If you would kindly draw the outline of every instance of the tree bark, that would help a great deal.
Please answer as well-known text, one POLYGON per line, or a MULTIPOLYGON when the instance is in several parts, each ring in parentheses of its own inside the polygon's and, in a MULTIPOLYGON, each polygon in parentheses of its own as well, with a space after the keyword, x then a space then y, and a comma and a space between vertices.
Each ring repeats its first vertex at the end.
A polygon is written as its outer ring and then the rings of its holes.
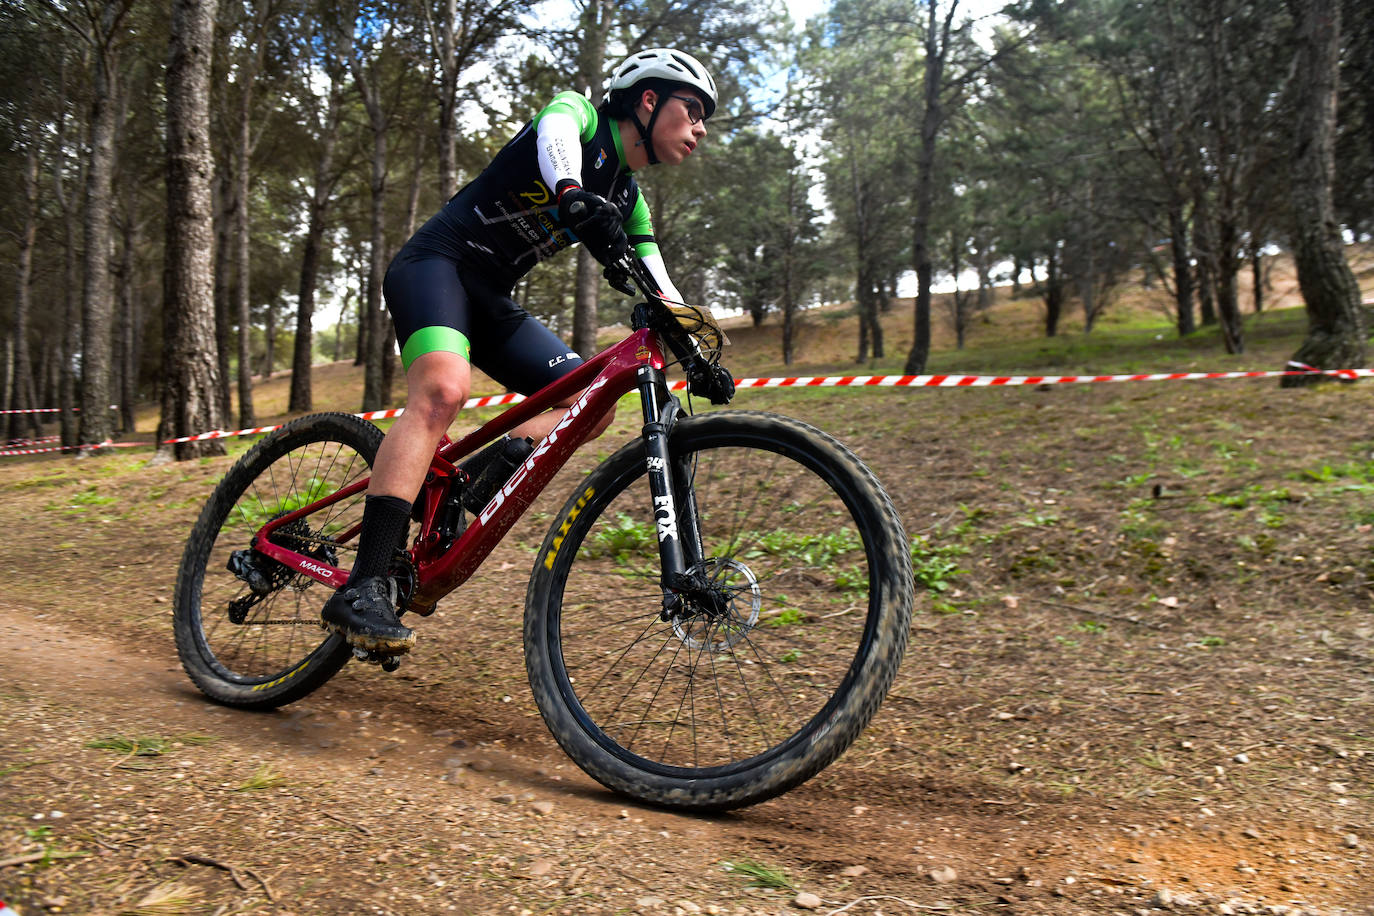
POLYGON ((1262 249, 1258 241, 1252 240, 1248 252, 1248 258, 1251 269, 1253 306, 1256 314, 1262 313, 1264 305, 1264 274, 1262 249))
POLYGON ((138 391, 139 345, 141 319, 136 292, 136 264, 134 256, 139 240, 139 228, 132 199, 133 182, 127 182, 126 201, 121 226, 121 253, 117 276, 117 312, 115 342, 117 361, 116 379, 118 388, 119 426, 121 432, 133 432, 135 427, 135 409, 138 391))
MULTIPOLYGON (((31 410, 39 406, 35 401, 35 386, 29 351, 28 324, 31 302, 30 286, 33 250, 37 233, 38 183, 39 168, 38 144, 30 137, 26 145, 23 179, 23 220, 18 242, 15 277, 15 300, 12 331, 13 349, 9 406, 17 410, 31 410)), ((41 424, 36 413, 15 413, 8 416, 7 438, 22 438, 26 429, 37 439, 41 434, 41 424)))
MULTIPOLYGON (((577 54, 577 70, 574 86, 581 91, 595 91, 600 85, 605 64, 607 42, 614 15, 614 5, 608 0, 586 0, 579 23, 582 42, 577 54)), ((597 263, 584 246, 579 246, 577 257, 571 349, 587 358, 597 351, 598 311, 601 272, 597 263)))
POLYGON ((81 414, 78 438, 81 446, 97 446, 112 438, 114 430, 110 404, 112 349, 113 288, 110 267, 114 156, 118 85, 115 33, 133 0, 107 0, 91 29, 93 73, 89 160, 84 205, 84 253, 85 263, 82 311, 82 357, 81 414))
POLYGON ((1058 248, 1052 247, 1047 258, 1047 276, 1044 294, 1044 299, 1046 306, 1046 320, 1045 325, 1046 337, 1056 337, 1059 323, 1062 316, 1064 300, 1064 285, 1060 270, 1060 258, 1058 248))
POLYGON ((600 266, 584 246, 579 246, 577 254, 571 349, 587 358, 597 352, 598 304, 601 271, 600 266))
MULTIPOLYGON (((167 176, 168 198, 164 279, 165 379, 159 440, 221 428, 218 369, 216 354, 212 264, 214 230, 211 182, 214 172, 209 133, 210 60, 217 0, 172 0, 171 34, 167 75, 167 176)), ((180 460, 225 452, 221 439, 159 447, 159 455, 164 461, 173 455, 180 460)))
POLYGON ((220 163, 213 184, 214 255, 213 272, 213 298, 214 304, 219 414, 226 418, 232 416, 232 375, 230 357, 233 346, 233 324, 231 320, 232 281, 230 232, 235 208, 232 174, 227 164, 220 163))
POLYGON ((931 348, 931 286, 933 269, 929 245, 929 233, 934 197, 933 171, 936 157, 936 144, 944 115, 940 96, 943 86, 945 55, 948 50, 948 18, 952 18, 958 0, 951 0, 952 6, 948 13, 943 42, 938 31, 937 1, 927 0, 928 13, 926 29, 923 98, 919 127, 919 142, 916 169, 916 213, 913 223, 913 261, 918 284, 914 310, 914 327, 913 344, 906 361, 904 374, 919 375, 925 372, 931 348))
MULTIPOLYGON (((55 147, 59 154, 54 157, 54 187, 56 199, 62 213, 64 248, 63 275, 63 333, 56 370, 61 444, 69 448, 79 445, 76 409, 77 389, 74 365, 79 345, 81 322, 76 293, 78 276, 75 208, 68 190, 62 152, 66 149, 67 125, 65 111, 58 118, 55 147)), ((64 57, 60 79, 60 93, 65 98, 67 90, 66 62, 64 57)))
MULTIPOLYGON (((1294 257, 1308 317, 1308 335, 1290 362, 1318 368, 1363 368, 1367 360, 1367 332, 1359 287, 1345 257, 1342 235, 1335 216, 1331 187, 1334 174, 1334 143, 1340 50, 1341 12, 1339 0, 1307 0, 1289 3, 1297 23, 1296 72, 1304 78, 1299 90, 1292 175, 1294 257)), ((1281 384, 1289 386, 1315 381, 1316 377, 1285 377, 1281 384)))
POLYGON ((237 346, 238 365, 239 425, 246 428, 257 425, 252 395, 251 298, 251 162, 255 144, 252 127, 256 82, 265 62, 268 25, 275 14, 271 2, 252 4, 253 27, 251 35, 245 36, 249 46, 237 69, 236 82, 239 93, 235 157, 235 197, 237 201, 233 225, 233 252, 236 280, 234 303, 238 327, 237 346))
POLYGON ((1193 303, 1193 276, 1187 234, 1187 225, 1184 213, 1184 203, 1179 195, 1171 194, 1168 210, 1168 218, 1170 229, 1170 244, 1175 284, 1175 306, 1176 326, 1180 336, 1186 336, 1196 331, 1193 303))
POLYGON ((1228 218, 1219 221, 1214 242, 1214 254, 1211 265, 1215 285, 1217 309, 1226 353, 1237 354, 1244 352, 1243 327, 1240 314, 1237 284, 1238 266, 1234 255, 1239 246, 1239 233, 1235 223, 1228 218))
MULTIPOLYGON (((366 411, 382 409, 390 398, 383 363, 390 358, 388 319, 382 303, 382 280, 386 264, 385 239, 385 199, 387 180, 387 135, 390 119, 384 107, 377 73, 368 71, 356 53, 350 53, 349 63, 367 114, 372 137, 370 188, 371 196, 370 241, 364 319, 367 330, 364 369, 364 390, 361 409, 366 411)), ((389 32, 383 43, 389 42, 389 32)))
MULTIPOLYGON (((304 242, 300 275, 288 411, 304 413, 313 409, 312 371, 313 355, 313 318, 321 248, 334 191, 340 178, 335 164, 342 120, 344 75, 339 69, 341 62, 352 57, 351 32, 345 37, 349 43, 338 49, 333 57, 326 59, 323 68, 331 78, 324 120, 319 126, 320 154, 316 164, 309 207, 308 227, 304 242)), ((337 336, 342 337, 343 316, 341 312, 337 336)))

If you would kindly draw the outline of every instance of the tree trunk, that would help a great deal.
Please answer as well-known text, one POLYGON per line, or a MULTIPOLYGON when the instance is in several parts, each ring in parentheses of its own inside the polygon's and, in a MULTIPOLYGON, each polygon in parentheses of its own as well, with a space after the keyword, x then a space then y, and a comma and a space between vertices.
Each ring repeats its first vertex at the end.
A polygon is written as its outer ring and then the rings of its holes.
MULTIPOLYGON (((293 347, 292 373, 288 409, 292 412, 308 412, 313 406, 312 388, 313 316, 320 250, 325 229, 324 213, 328 200, 321 201, 319 174, 317 169, 315 191, 311 202, 308 228, 305 240, 299 282, 295 337, 293 347)), ((341 334, 342 314, 339 329, 341 334)))
POLYGON ((254 142, 252 132, 252 122, 256 80, 265 60, 267 25, 273 14, 269 5, 261 4, 253 11, 254 25, 252 44, 236 72, 239 91, 239 104, 235 156, 236 170, 235 174, 237 206, 233 226, 233 246, 236 280, 235 311, 238 327, 237 347, 238 365, 239 425, 245 428, 256 425, 252 393, 251 254, 250 212, 251 208, 251 165, 254 142))
MULTIPOLYGON (((74 367, 79 346, 80 312, 76 297, 78 272, 75 210, 68 192, 62 155, 54 156, 55 194, 63 219, 64 258, 63 265, 63 316, 60 351, 56 368, 61 445, 70 448, 79 444, 76 405, 77 391, 74 367)), ((66 119, 64 114, 58 117, 54 150, 66 150, 66 119)), ((60 82, 61 95, 65 97, 67 89, 64 57, 60 82)))
POLYGON ((858 349, 855 362, 861 364, 867 362, 871 323, 870 319, 871 305, 871 279, 868 273, 868 266, 861 257, 858 278, 856 284, 856 291, 855 302, 859 328, 858 341, 858 349))
POLYGON ((233 324, 231 320, 231 293, 232 270, 230 231, 236 207, 231 169, 227 163, 219 163, 214 183, 213 202, 214 228, 214 251, 213 296, 214 306, 219 414, 226 418, 232 416, 232 377, 230 357, 233 346, 233 324))
POLYGON ((1175 282, 1176 326, 1180 336, 1187 336, 1196 330, 1193 305, 1193 278, 1183 201, 1176 195, 1171 195, 1168 211, 1168 218, 1171 236, 1170 245, 1175 282))
POLYGON ((1262 313, 1264 304, 1264 277, 1262 249, 1258 241, 1252 239, 1248 253, 1248 258, 1251 269, 1253 306, 1256 314, 1262 313))
POLYGON ((1227 219, 1219 222, 1214 243, 1214 257, 1211 266, 1215 283, 1217 308, 1223 335, 1223 340, 1226 351, 1231 354, 1244 353, 1243 326, 1240 316, 1237 283, 1237 265, 1235 254, 1239 245, 1238 230, 1234 223, 1227 219))
MULTIPOLYGON (((913 223, 913 259, 918 285, 914 309, 914 329, 913 344, 903 371, 908 375, 924 374, 932 343, 930 324, 932 265, 928 239, 933 206, 934 191, 933 174, 936 158, 936 144, 943 119, 943 111, 940 94, 943 89, 943 69, 948 46, 948 19, 943 44, 938 31, 938 0, 928 0, 925 39, 923 102, 920 115, 918 156, 916 165, 915 216, 913 223)), ((952 18, 954 10, 952 6, 947 15, 952 18)))
POLYGON ((1047 274, 1044 298, 1046 305, 1046 337, 1052 338, 1057 335, 1058 325, 1062 316, 1064 299, 1063 279, 1060 273, 1060 259, 1057 244, 1050 250, 1047 260, 1047 274))
POLYGON ((374 130, 371 178, 371 214, 366 309, 368 328, 368 340, 364 376, 364 394, 361 409, 365 411, 382 409, 387 406, 384 388, 383 363, 388 336, 385 332, 387 317, 382 302, 381 289, 385 263, 385 215, 384 211, 386 184, 386 135, 384 126, 374 130))
MULTIPOLYGON (((138 388, 139 350, 138 343, 140 318, 135 291, 136 286, 134 253, 138 244, 139 234, 133 203, 126 198, 126 206, 121 228, 121 253, 117 277, 117 316, 115 342, 117 357, 117 371, 115 375, 118 387, 119 415, 119 429, 126 433, 133 432, 135 425, 135 410, 138 388)), ((132 182, 125 183, 132 189, 132 182)))
POLYGON ((1200 189, 1195 193, 1193 214, 1194 236, 1194 256, 1196 264, 1196 283, 1199 299, 1200 324, 1203 328, 1217 324, 1217 315, 1214 297, 1215 291, 1215 270, 1216 246, 1211 209, 1206 189, 1200 189))
MULTIPOLYGON (((209 133, 210 56, 213 45, 216 0, 172 0, 171 35, 167 74, 167 177, 166 266, 164 274, 165 383, 158 440, 189 435, 222 427, 213 300, 212 253, 214 232, 211 181, 214 172, 209 133)), ((159 447, 159 454, 165 461, 173 452, 178 460, 225 452, 221 439, 159 447)))
POLYGON ((439 94, 438 140, 439 186, 442 200, 448 200, 457 191, 457 180, 455 142, 457 95, 457 85, 460 67, 456 52, 457 0, 443 0, 441 5, 442 17, 437 36, 439 69, 439 78, 436 82, 439 94))
POLYGON ((788 169, 786 189, 787 222, 783 236, 782 264, 783 270, 781 346, 784 365, 791 365, 795 355, 795 319, 800 291, 796 274, 797 256, 799 196, 804 193, 800 187, 796 167, 788 169))
MULTIPOLYGON (((28 322, 31 303, 30 285, 33 250, 37 232, 38 182, 38 145, 31 137, 26 144, 23 179, 24 204, 22 228, 18 238, 12 337, 14 343, 10 369, 11 387, 9 406, 17 410, 31 410, 37 408, 33 372, 30 360, 28 322)), ((39 415, 31 413, 9 414, 6 434, 8 438, 21 438, 27 430, 36 439, 42 434, 39 415)))
MULTIPOLYGON (((339 176, 334 169, 343 105, 342 79, 335 59, 326 69, 330 76, 327 111, 320 129, 320 154, 316 164, 309 207, 308 227, 304 244, 298 290, 298 304, 293 348, 292 373, 288 411, 304 413, 313 409, 312 373, 313 353, 313 317, 321 247, 326 229, 328 212, 339 176)), ((342 333, 343 317, 341 312, 338 329, 340 338, 342 333)), ((349 58, 352 54, 350 45, 347 49, 349 58)), ((336 361, 339 349, 336 340, 336 361)))
MULTIPOLYGON (((1290 362, 1318 368, 1363 368, 1367 360, 1367 332, 1359 286, 1346 260, 1340 228, 1335 217, 1331 188, 1334 172, 1334 141, 1340 50, 1341 12, 1339 0, 1307 0, 1289 3, 1298 26, 1296 72, 1306 77, 1300 88, 1292 170, 1293 228, 1295 264, 1308 316, 1308 335, 1290 362)), ((1312 381, 1316 378, 1286 377, 1282 382, 1286 387, 1312 381)))
MULTIPOLYGON (((354 51, 349 57, 349 64, 366 111, 372 138, 370 187, 371 205, 369 254, 364 311, 360 323, 360 332, 365 325, 367 334, 365 345, 360 341, 361 351, 364 355, 364 389, 361 409, 365 411, 382 409, 389 398, 389 379, 383 363, 391 359, 389 321, 382 302, 382 284, 386 263, 385 236, 385 196, 387 188, 387 140, 390 118, 384 107, 378 72, 369 70, 354 51)), ((390 42, 390 31, 382 41, 384 46, 390 42)))
POLYGON ((361 261, 357 264, 358 272, 358 286, 359 292, 357 308, 357 335, 355 341, 354 366, 365 366, 368 351, 370 336, 370 324, 368 308, 368 296, 370 263, 366 261, 361 261))
POLYGON ((237 326, 237 362, 238 423, 242 429, 255 426, 255 413, 252 400, 251 297, 249 202, 250 187, 246 143, 248 131, 247 112, 242 112, 240 126, 240 157, 235 176, 237 205, 235 209, 232 232, 232 242, 235 277, 233 311, 237 326))
POLYGON ((587 358, 597 352, 598 313, 598 302, 600 283, 600 266, 584 246, 579 246, 576 257, 575 289, 571 349, 587 358))
POLYGON ((266 311, 265 334, 265 342, 261 378, 265 380, 271 378, 274 370, 276 326, 276 303, 269 303, 266 311))
POLYGON ((114 149, 119 89, 114 34, 129 5, 129 0, 107 0, 91 33, 95 46, 92 50, 93 75, 88 168, 84 206, 84 253, 85 263, 82 312, 82 375, 79 444, 93 447, 113 438, 113 417, 110 411, 113 295, 110 263, 112 232, 114 149))
MULTIPOLYGON (((579 23, 582 42, 577 55, 577 71, 574 84, 578 90, 597 92, 601 85, 605 62, 607 43, 614 13, 614 5, 608 0, 586 0, 579 23)), ((599 326, 598 313, 600 282, 600 267, 584 246, 579 246, 577 258, 575 292, 573 310, 573 334, 571 345, 573 351, 587 358, 597 351, 596 339, 599 326)))

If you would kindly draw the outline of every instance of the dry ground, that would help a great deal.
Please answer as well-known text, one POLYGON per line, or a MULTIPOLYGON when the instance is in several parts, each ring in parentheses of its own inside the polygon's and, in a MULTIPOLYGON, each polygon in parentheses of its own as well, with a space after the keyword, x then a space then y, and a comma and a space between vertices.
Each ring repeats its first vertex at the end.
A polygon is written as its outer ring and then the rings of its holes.
MULTIPOLYGON (((137 453, 93 460, 11 459, 0 467, 0 567, 8 576, 0 611, 0 897, 24 913, 799 913, 815 894, 819 913, 1133 914, 1166 908, 1203 913, 1374 914, 1374 448, 1368 384, 1293 391, 1248 381, 975 390, 747 392, 735 404, 798 415, 847 440, 889 486, 911 536, 927 539, 918 567, 925 581, 906 661, 887 705, 851 751, 813 781, 777 800, 729 815, 698 819, 635 806, 605 792, 569 764, 545 731, 523 681, 519 616, 532 553, 560 500, 596 456, 565 472, 478 576, 419 624, 420 644, 396 675, 353 664, 308 700, 269 715, 229 711, 203 702, 180 670, 171 638, 170 594, 184 535, 229 458, 150 468, 137 453)), ((1252 324, 1252 354, 1231 361, 1142 332, 1132 359, 1156 369, 1189 365, 1272 368, 1293 350, 1301 321, 1276 313, 1252 324)), ((769 357, 742 331, 736 374, 764 374, 769 357)), ((608 441, 630 434, 622 419, 608 441)))

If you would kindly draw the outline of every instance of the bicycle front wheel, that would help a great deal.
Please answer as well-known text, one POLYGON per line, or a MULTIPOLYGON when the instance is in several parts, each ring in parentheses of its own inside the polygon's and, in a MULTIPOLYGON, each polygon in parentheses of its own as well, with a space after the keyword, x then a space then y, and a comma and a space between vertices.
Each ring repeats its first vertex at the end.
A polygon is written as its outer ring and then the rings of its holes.
POLYGON ((750 805, 786 791, 822 770, 848 747, 872 718, 894 678, 906 645, 914 591, 907 539, 891 502, 870 470, 837 440, 802 422, 768 414, 731 411, 683 419, 670 439, 681 514, 697 516, 702 548, 693 571, 711 583, 712 598, 664 611, 656 522, 642 439, 623 448, 591 473, 564 506, 537 556, 525 613, 526 664, 537 704, 555 738, 580 767, 607 787, 648 802, 701 811, 750 805))
MULTIPOLYGON (((323 685, 352 655, 344 638, 322 632, 319 614, 330 593, 328 588, 252 549, 254 537, 266 522, 299 509, 369 475, 383 433, 374 425, 348 414, 320 414, 297 419, 261 440, 232 467, 212 494, 188 540, 179 571, 174 598, 174 628, 179 657, 191 680, 211 699, 236 707, 270 709, 299 699, 323 685)), ((349 539, 361 521, 364 491, 279 527, 273 535, 275 541, 330 565, 351 569, 357 538, 349 539)))

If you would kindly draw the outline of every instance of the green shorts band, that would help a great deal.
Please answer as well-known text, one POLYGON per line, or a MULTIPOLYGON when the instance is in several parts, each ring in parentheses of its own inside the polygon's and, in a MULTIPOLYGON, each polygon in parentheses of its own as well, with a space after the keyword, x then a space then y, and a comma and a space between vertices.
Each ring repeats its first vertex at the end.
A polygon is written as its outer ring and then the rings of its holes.
POLYGON ((410 366, 419 356, 432 352, 452 352, 470 362, 470 344, 466 335, 456 329, 445 326, 427 326, 417 330, 409 336, 402 348, 401 356, 404 369, 408 370, 410 366))

